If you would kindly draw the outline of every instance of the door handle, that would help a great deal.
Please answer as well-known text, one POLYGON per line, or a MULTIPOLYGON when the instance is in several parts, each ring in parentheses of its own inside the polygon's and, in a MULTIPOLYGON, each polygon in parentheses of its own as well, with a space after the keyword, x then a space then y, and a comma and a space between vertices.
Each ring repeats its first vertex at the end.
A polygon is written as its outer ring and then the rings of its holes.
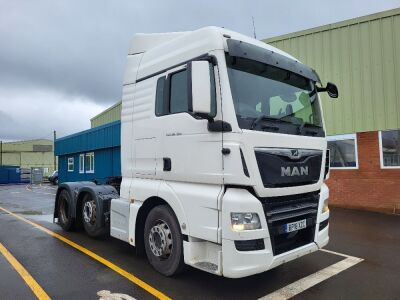
POLYGON ((163 171, 171 171, 171 159, 167 157, 164 157, 163 160, 163 171))

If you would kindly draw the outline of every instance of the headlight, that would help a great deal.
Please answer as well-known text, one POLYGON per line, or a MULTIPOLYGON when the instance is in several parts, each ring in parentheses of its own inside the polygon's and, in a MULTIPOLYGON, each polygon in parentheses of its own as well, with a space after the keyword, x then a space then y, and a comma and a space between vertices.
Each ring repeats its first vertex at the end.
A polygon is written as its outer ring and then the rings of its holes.
POLYGON ((231 219, 232 229, 235 231, 240 231, 249 230, 260 229, 261 225, 259 217, 257 213, 231 213, 231 219))
POLYGON ((326 199, 323 204, 322 209, 322 213, 328 212, 329 210, 328 203, 328 199, 326 199))

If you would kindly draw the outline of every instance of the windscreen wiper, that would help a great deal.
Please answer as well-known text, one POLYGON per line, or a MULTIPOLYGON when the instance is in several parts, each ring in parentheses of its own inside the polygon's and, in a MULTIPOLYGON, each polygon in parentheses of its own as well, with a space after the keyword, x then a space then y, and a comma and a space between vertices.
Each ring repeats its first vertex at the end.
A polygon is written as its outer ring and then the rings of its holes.
POLYGON ((281 118, 277 118, 266 115, 261 115, 258 117, 253 121, 251 126, 250 129, 254 129, 257 124, 261 121, 264 120, 268 121, 277 122, 288 123, 293 124, 292 122, 285 120, 281 118))
POLYGON ((305 122, 300 125, 299 125, 298 129, 298 133, 301 134, 304 128, 305 127, 309 127, 318 129, 318 131, 309 130, 305 132, 310 133, 313 135, 316 135, 321 128, 322 130, 322 126, 317 125, 307 122, 305 122))

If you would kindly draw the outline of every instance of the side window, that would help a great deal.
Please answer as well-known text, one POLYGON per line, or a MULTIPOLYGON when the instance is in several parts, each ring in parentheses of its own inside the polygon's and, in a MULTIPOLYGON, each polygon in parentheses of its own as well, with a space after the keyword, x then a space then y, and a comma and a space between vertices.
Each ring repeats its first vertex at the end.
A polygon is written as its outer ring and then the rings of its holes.
POLYGON ((160 116, 164 114, 164 89, 165 77, 162 77, 157 80, 156 94, 155 109, 156 116, 160 116))
POLYGON ((400 168, 400 130, 390 130, 386 131, 381 131, 379 134, 380 140, 379 138, 380 152, 381 164, 381 168, 400 168))
POLYGON ((69 157, 67 161, 67 168, 68 172, 73 172, 74 170, 74 159, 73 157, 69 157))
POLYGON ((85 160, 86 173, 94 173, 94 152, 89 152, 91 153, 86 153, 85 160))
POLYGON ((188 95, 187 70, 182 71, 178 72, 171 75, 170 84, 170 113, 188 112, 188 95))
MULTIPOLYGON (((169 78, 169 86, 165 91, 165 77, 161 77, 157 80, 155 102, 155 112, 156 116, 159 116, 183 112, 189 112, 189 104, 188 77, 190 76, 188 71, 185 69, 171 74, 169 78)), ((210 63, 210 81, 211 105, 210 116, 215 117, 217 113, 216 88, 214 71, 214 67, 210 63)))
POLYGON ((212 64, 211 63, 209 64, 210 68, 210 79, 211 83, 210 86, 211 92, 210 90, 211 96, 211 105, 210 116, 215 117, 217 113, 217 109, 216 94, 215 76, 214 72, 214 68, 212 64))
POLYGON ((348 134, 346 135, 328 136, 328 148, 330 152, 330 167, 333 169, 357 169, 358 167, 357 139, 355 134, 348 134))
POLYGON ((84 160, 84 156, 85 158, 84 154, 80 154, 79 157, 79 173, 84 173, 84 163, 85 165, 84 160))

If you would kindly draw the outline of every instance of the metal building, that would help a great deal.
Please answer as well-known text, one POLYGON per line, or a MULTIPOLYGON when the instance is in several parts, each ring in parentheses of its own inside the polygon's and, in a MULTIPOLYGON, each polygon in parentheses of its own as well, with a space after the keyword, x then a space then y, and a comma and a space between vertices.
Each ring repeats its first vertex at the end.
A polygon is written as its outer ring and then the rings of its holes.
POLYGON ((121 175, 120 142, 120 122, 116 121, 87 130, 68 136, 56 140, 55 147, 55 154, 58 156, 59 168, 58 172, 59 176, 59 183, 73 181, 95 181, 99 183, 105 183, 111 177, 121 175))
MULTIPOLYGON (((331 204, 340 206, 394 213, 400 213, 400 158, 400 8, 387 11, 271 38, 264 41, 291 54, 317 71, 324 82, 331 81, 339 86, 339 99, 333 100, 322 94, 324 112, 331 155, 331 177, 328 182, 331 193, 331 204)), ((91 119, 92 128, 111 122, 120 120, 121 102, 118 103, 91 119)))
POLYGON ((122 104, 121 100, 104 111, 100 113, 91 119, 91 128, 97 127, 106 124, 116 121, 120 120, 122 104))
POLYGON ((34 140, 30 140, 11 142, 3 142, 0 146, 0 165, 15 166, 26 169, 39 168, 43 171, 43 175, 46 176, 50 175, 54 170, 54 162, 53 141, 45 139, 36 139, 34 140))
POLYGON ((323 95, 323 105, 329 138, 328 145, 331 151, 331 177, 328 183, 331 189, 331 203, 341 206, 395 213, 400 213, 400 63, 400 8, 388 11, 267 39, 266 42, 293 55, 316 70, 324 81, 330 80, 339 86, 339 100, 333 101, 323 95))
POLYGON ((340 88, 340 96, 339 101, 332 101, 324 95, 324 110, 329 135, 400 128, 400 87, 398 86, 400 78, 400 9, 396 9, 363 17, 272 38, 263 41, 293 55, 304 63, 315 69, 323 80, 329 80, 337 84, 340 88))

